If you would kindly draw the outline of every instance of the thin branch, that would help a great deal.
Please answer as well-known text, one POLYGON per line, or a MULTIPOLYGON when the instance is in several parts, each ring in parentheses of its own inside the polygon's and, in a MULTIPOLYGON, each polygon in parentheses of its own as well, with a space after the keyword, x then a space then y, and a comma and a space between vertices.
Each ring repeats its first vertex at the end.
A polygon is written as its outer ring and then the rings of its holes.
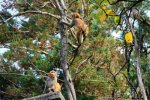
POLYGON ((123 1, 126 2, 140 2, 145 0, 118 0, 114 2, 111 3, 110 0, 106 0, 108 1, 110 5, 114 5, 118 3, 123 1))
POLYGON ((8 96, 13 97, 11 96, 16 97, 22 97, 23 98, 24 97, 25 99, 25 96, 19 96, 12 94, 10 94, 1 90, 0 89, 0 94, 4 94, 7 95, 8 98, 10 98, 8 96))
POLYGON ((74 3, 78 1, 79 0, 74 0, 69 4, 68 8, 70 8, 73 4, 74 3))
POLYGON ((73 55, 72 53, 73 58, 71 58, 70 67, 72 65, 74 61, 78 54, 78 51, 81 45, 81 43, 78 47, 73 50, 73 55))
MULTIPOLYGON (((29 51, 34 51, 34 49, 24 47, 20 47, 18 48, 14 48, 14 50, 17 49, 23 49, 29 51)), ((40 50, 36 52, 41 53, 46 55, 49 55, 48 52, 41 50, 40 50)), ((8 45, 7 48, 10 48, 8 45)), ((13 49, 12 47, 11 49, 13 49)))
POLYGON ((70 27, 70 31, 73 38, 77 41, 77 38, 75 34, 76 34, 75 31, 75 29, 71 28, 70 27))
MULTIPOLYGON (((4 45, 6 46, 2 46, 2 48, 5 47, 6 48, 10 48, 15 50, 18 49, 16 50, 20 49, 18 50, 23 49, 29 51, 34 51, 34 49, 23 47, 16 48, 12 48, 8 45, 4 45)), ((48 55, 48 52, 41 50, 40 50, 36 52, 41 53, 47 55, 48 55)), ((1 46, 0 45, 0 47, 1 47, 1 46)))
POLYGON ((46 2, 39 8, 43 8, 47 5, 51 3, 50 2, 46 2))
POLYGON ((27 75, 14 73, 8 73, 0 72, 0 75, 12 75, 23 76, 27 76, 32 77, 32 75, 27 75))
POLYGON ((83 71, 86 67, 85 67, 80 70, 79 69, 82 65, 92 57, 92 55, 91 55, 86 59, 85 59, 79 63, 78 67, 77 67, 75 72, 73 76, 74 76, 73 80, 75 80, 75 79, 79 73, 83 71))
POLYGON ((60 19, 60 16, 52 14, 47 12, 38 11, 30 10, 32 11, 19 12, 19 13, 12 16, 6 20, 4 21, 7 22, 14 18, 15 17, 27 14, 29 13, 36 14, 48 15, 48 16, 56 18, 56 19, 60 19))
POLYGON ((75 49, 76 48, 79 46, 73 44, 70 40, 68 40, 68 44, 75 49))
POLYGON ((64 10, 60 5, 59 1, 57 0, 55 0, 56 5, 58 9, 61 13, 62 14, 65 12, 62 10, 64 10))
POLYGON ((70 67, 72 65, 74 61, 78 54, 78 51, 81 46, 84 42, 86 40, 86 36, 83 41, 83 43, 82 43, 77 46, 78 47, 74 49, 73 52, 73 58, 71 58, 71 60, 70 67))
POLYGON ((114 76, 116 77, 123 69, 126 65, 127 63, 126 61, 125 63, 120 69, 114 76))
POLYGON ((116 83, 116 77, 112 72, 110 68, 111 64, 111 62, 109 62, 108 65, 107 69, 109 73, 113 76, 114 81, 112 82, 116 83))
POLYGON ((123 75, 127 81, 129 85, 133 88, 136 94, 138 95, 138 94, 135 87, 133 85, 128 78, 124 73, 120 73, 122 74, 123 74, 123 75))
POLYGON ((56 4, 55 6, 54 1, 50 0, 49 0, 53 7, 56 8, 56 4))
POLYGON ((98 71, 98 67, 106 63, 105 61, 100 63, 101 59, 101 57, 96 63, 94 66, 94 69, 95 67, 98 71))

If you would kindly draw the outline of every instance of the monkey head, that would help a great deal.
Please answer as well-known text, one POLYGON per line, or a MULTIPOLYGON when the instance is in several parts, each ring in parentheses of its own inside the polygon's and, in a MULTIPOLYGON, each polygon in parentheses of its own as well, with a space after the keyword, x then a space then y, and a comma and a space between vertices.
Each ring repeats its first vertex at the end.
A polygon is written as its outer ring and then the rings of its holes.
POLYGON ((57 77, 57 72, 53 70, 49 72, 48 76, 53 79, 56 77, 57 77))
POLYGON ((74 13, 73 13, 72 17, 75 18, 81 18, 80 14, 76 12, 74 13))

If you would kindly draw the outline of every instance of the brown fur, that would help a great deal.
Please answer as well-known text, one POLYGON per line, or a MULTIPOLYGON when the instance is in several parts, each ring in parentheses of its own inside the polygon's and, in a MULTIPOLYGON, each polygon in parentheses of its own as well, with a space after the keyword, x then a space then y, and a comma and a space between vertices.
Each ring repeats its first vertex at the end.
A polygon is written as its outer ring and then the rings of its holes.
POLYGON ((73 16, 72 26, 73 26, 77 27, 74 29, 77 30, 76 34, 75 34, 77 38, 78 43, 81 44, 86 36, 88 31, 88 27, 85 23, 81 18, 80 14, 78 13, 73 13, 72 18, 73 16))
POLYGON ((75 12, 76 13, 73 13, 72 17, 75 18, 81 18, 80 14, 75 12))
POLYGON ((46 87, 48 87, 48 91, 51 92, 57 92, 61 91, 61 87, 59 83, 57 81, 57 72, 53 70, 51 71, 50 71, 48 75, 48 79, 46 81, 46 87))

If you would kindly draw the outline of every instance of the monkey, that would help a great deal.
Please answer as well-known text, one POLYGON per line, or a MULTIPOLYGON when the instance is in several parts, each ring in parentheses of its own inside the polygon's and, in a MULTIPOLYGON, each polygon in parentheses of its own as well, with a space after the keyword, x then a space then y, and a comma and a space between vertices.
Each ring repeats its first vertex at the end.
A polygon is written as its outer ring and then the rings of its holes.
POLYGON ((57 72, 53 70, 48 73, 48 78, 47 78, 44 90, 44 93, 46 89, 48 86, 48 92, 60 92, 61 91, 61 87, 59 83, 57 81, 57 72))
POLYGON ((82 42, 83 44, 83 42, 86 37, 88 33, 88 27, 82 19, 79 13, 75 12, 75 14, 74 12, 72 16, 73 18, 72 22, 70 26, 72 27, 75 26, 75 30, 78 32, 75 33, 79 46, 82 42))

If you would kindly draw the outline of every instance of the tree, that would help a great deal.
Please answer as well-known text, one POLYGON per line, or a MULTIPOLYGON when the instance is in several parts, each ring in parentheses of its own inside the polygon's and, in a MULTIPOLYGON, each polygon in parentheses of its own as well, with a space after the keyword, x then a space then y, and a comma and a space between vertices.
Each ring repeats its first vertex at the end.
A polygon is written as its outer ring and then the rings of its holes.
POLYGON ((109 97, 116 99, 120 98, 123 99, 139 99, 143 98, 147 100, 149 93, 149 64, 148 60, 149 48, 149 18, 145 12, 150 8, 145 4, 149 4, 149 0, 128 0, 130 1, 122 0, 80 0, 76 1, 72 0, 14 0, 9 1, 7 0, 2 2, 2 9, 0 19, 0 35, 4 38, 0 38, 1 47, 5 47, 9 50, 1 56, 1 69, 0 76, 5 85, 1 81, 0 88, 1 86, 0 94, 5 97, 17 99, 40 95, 44 86, 43 79, 42 77, 48 72, 54 68, 62 68, 64 73, 64 80, 61 82, 66 84, 66 90, 62 89, 63 95, 67 94, 70 100, 83 99, 89 98, 91 99, 103 99, 109 97), (84 42, 79 47, 77 44, 75 35, 76 29, 68 27, 72 20, 71 16, 73 12, 79 12, 86 23, 89 27, 89 33, 84 42), (15 10, 9 10, 13 8, 15 10))

